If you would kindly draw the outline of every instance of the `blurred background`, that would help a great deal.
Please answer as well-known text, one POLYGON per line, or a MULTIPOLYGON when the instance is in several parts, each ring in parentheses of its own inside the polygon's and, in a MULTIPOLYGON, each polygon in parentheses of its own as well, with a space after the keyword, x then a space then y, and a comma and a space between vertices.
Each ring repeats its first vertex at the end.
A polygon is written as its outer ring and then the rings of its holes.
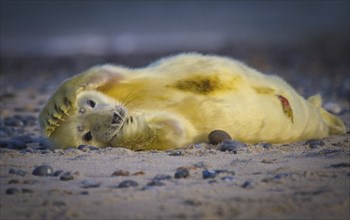
POLYGON ((223 1, 11 1, 1 0, 1 30, 0 35, 1 51, 1 86, 3 91, 10 87, 21 88, 34 84, 46 91, 51 91, 64 79, 96 64, 109 63, 121 64, 134 67, 143 66, 163 56, 190 51, 231 56, 263 72, 280 75, 293 85, 305 96, 320 91, 329 97, 348 97, 350 88, 349 76, 349 1, 223 1), (29 82, 27 76, 33 76, 33 74, 41 77, 31 77, 29 82), (45 80, 45 88, 39 80, 45 80))

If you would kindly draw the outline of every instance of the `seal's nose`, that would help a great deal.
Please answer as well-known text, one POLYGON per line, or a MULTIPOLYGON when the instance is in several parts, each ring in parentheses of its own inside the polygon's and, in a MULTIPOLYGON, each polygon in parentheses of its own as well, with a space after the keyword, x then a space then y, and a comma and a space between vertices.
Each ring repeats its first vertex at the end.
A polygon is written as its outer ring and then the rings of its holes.
POLYGON ((113 115, 111 125, 119 125, 123 119, 123 117, 117 112, 113 112, 113 115))

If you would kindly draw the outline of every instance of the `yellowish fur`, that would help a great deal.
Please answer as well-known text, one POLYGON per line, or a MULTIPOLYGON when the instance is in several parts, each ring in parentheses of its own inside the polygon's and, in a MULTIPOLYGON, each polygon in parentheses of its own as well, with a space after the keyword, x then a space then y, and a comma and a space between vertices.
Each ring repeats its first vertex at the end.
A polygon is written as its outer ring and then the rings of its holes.
POLYGON ((276 143, 290 142, 315 138, 321 138, 334 134, 345 134, 345 127, 341 120, 321 108, 322 101, 320 96, 311 97, 308 101, 303 98, 288 84, 277 76, 265 75, 233 59, 216 56, 207 56, 194 53, 188 53, 162 59, 144 68, 134 69, 119 66, 107 65, 94 67, 64 82, 50 99, 40 115, 40 123, 44 133, 53 142, 56 147, 76 147, 81 144, 91 144, 99 147, 114 146, 121 146, 136 150, 159 149, 167 149, 179 147, 192 143, 207 141, 207 136, 210 131, 217 129, 226 130, 234 139, 249 143, 265 142, 276 143), (120 121, 120 125, 110 128, 108 124, 113 119, 112 114, 119 111, 128 113, 120 121), (79 110, 89 98, 96 99, 97 105, 91 111, 80 114, 79 110), (90 131, 93 140, 85 141, 83 135, 90 131))

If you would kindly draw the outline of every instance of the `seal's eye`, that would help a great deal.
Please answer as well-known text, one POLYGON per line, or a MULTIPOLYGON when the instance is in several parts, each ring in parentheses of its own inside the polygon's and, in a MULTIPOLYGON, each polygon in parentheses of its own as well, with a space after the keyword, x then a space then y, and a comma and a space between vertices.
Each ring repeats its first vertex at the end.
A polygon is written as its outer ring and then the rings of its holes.
POLYGON ((91 141, 92 140, 92 136, 90 131, 86 133, 83 137, 84 140, 87 141, 91 141))
POLYGON ((90 99, 88 101, 87 99, 87 104, 92 108, 94 108, 96 106, 96 102, 90 99))

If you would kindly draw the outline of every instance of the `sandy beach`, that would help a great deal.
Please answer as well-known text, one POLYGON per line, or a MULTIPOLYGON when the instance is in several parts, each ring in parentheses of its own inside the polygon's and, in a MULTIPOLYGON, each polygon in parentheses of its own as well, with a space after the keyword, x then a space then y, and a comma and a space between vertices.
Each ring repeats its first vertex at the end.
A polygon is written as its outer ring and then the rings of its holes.
MULTIPOLYGON (((49 149, 42 138, 37 120, 38 114, 51 92, 40 92, 41 86, 36 87, 33 82, 29 88, 15 90, 10 87, 2 91, 1 99, 0 178, 0 214, 1 219, 349 219, 350 211, 350 134, 329 137, 321 140, 311 140, 288 144, 274 144, 262 143, 254 145, 248 145, 236 151, 221 151, 220 147, 206 143, 198 143, 179 150, 165 151, 134 152, 123 148, 112 148, 98 149, 87 146, 80 149, 49 149), (40 176, 33 175, 33 171, 41 166, 40 176)), ((331 110, 338 113, 349 129, 349 103, 339 95, 336 102, 325 100, 331 110)), ((50 88, 51 83, 57 85, 57 81, 50 80, 45 85, 50 88)))

